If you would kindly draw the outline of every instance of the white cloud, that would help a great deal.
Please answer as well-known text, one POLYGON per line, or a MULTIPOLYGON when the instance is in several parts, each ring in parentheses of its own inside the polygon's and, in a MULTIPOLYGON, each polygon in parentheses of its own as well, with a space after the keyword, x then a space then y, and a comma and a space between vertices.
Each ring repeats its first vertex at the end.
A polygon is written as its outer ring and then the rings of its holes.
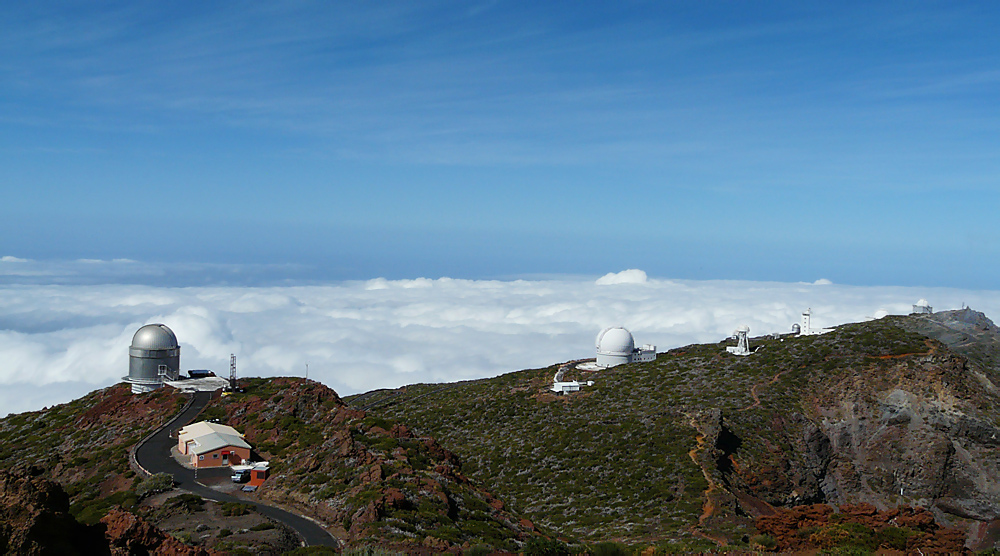
POLYGON ((4 256, 0 258, 0 262, 9 263, 21 263, 28 262, 28 259, 25 259, 12 256, 4 256))
POLYGON ((632 284, 645 283, 648 281, 647 275, 644 271, 637 269, 629 269, 616 273, 609 273, 603 276, 596 281, 597 285, 632 284))
POLYGON ((175 331, 182 346, 182 368, 207 368, 227 373, 230 353, 236 353, 242 375, 303 375, 308 362, 310 378, 322 381, 344 395, 375 388, 483 377, 592 355, 594 335, 605 326, 623 325, 632 330, 638 343, 653 343, 661 350, 697 342, 716 342, 742 324, 750 325, 753 335, 787 331, 806 307, 812 307, 814 327, 825 327, 887 314, 908 313, 916 299, 927 298, 938 311, 967 304, 990 315, 1000 314, 1000 292, 908 287, 860 287, 829 284, 819 289, 808 283, 716 281, 671 281, 646 278, 642 270, 608 275, 628 278, 611 287, 577 279, 496 281, 448 279, 376 280, 307 286, 259 287, 165 287, 126 285, 0 285, 0 415, 53 405, 118 381, 128 370, 127 348, 135 331, 144 323, 163 322, 175 331))
POLYGON ((831 285, 834 283, 833 282, 827 279, 819 279, 815 281, 814 280, 813 285, 831 285))

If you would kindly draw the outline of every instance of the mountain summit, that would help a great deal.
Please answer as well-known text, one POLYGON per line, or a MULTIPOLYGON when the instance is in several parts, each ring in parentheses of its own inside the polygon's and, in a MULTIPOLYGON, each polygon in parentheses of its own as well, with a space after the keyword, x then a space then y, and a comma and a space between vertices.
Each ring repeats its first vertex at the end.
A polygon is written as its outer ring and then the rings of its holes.
POLYGON ((726 342, 673 349, 652 362, 625 365, 569 378, 596 382, 590 389, 562 397, 546 392, 555 367, 510 373, 496 378, 443 385, 418 385, 364 396, 373 413, 405 421, 417 431, 435 436, 463 459, 467 473, 535 522, 570 538, 593 541, 612 539, 647 543, 669 540, 697 547, 702 542, 739 544, 758 533, 753 521, 796 506, 869 504, 874 511, 906 506, 925 508, 944 526, 961 529, 971 548, 992 548, 1000 534, 1000 427, 996 385, 1000 383, 1000 330, 981 313, 963 311, 886 318, 841 326, 825 335, 753 339, 754 355, 736 358, 725 353, 726 342))
MULTIPOLYGON (((726 352, 728 341, 673 349, 655 359, 589 372, 564 364, 479 380, 374 391, 344 400, 321 383, 291 378, 245 379, 245 391, 212 399, 197 419, 215 419, 238 429, 270 467, 271 476, 241 503, 216 503, 184 490, 186 478, 172 491, 169 478, 143 478, 129 461, 129 450, 186 407, 186 397, 170 389, 132 396, 126 384, 104 389, 68 404, 0 419, 0 467, 13 468, 26 461, 35 464, 30 478, 7 477, 6 515, 20 516, 16 496, 34 484, 60 501, 50 513, 27 515, 25 525, 0 530, 0 540, 9 544, 15 531, 29 531, 35 518, 66 526, 99 544, 126 529, 172 543, 156 527, 169 531, 173 539, 208 550, 281 552, 298 544, 296 533, 253 504, 276 506, 311 519, 339 546, 379 545, 408 553, 509 551, 536 554, 566 552, 564 542, 589 544, 613 541, 669 552, 707 550, 723 545, 750 550, 885 549, 931 552, 994 548, 1000 536, 1000 416, 996 404, 1000 379, 1000 330, 982 314, 967 309, 851 323, 822 335, 754 338, 752 355, 737 357, 726 352), (549 390, 556 370, 565 366, 564 378, 594 383, 581 391, 558 395, 549 390)), ((205 474, 194 480, 223 490, 229 477, 205 474)))

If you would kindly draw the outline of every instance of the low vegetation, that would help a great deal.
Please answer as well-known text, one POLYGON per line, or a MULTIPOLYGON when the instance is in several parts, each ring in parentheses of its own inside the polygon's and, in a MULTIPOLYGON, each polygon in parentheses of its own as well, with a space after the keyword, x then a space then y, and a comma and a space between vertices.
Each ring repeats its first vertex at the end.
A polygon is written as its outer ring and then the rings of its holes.
POLYGON ((495 378, 449 384, 420 384, 358 396, 371 414, 408 423, 418 433, 434 437, 461 456, 465 472, 539 526, 571 542, 622 539, 634 544, 652 543, 667 551, 681 542, 689 549, 711 537, 748 547, 757 531, 729 490, 737 489, 763 504, 792 505, 823 501, 815 455, 805 439, 816 433, 817 407, 837 405, 843 392, 861 390, 876 396, 907 376, 920 375, 935 342, 899 326, 901 317, 842 326, 826 335, 753 339, 751 347, 759 350, 747 358, 726 354, 725 343, 687 346, 661 354, 655 362, 631 364, 593 373, 578 371, 567 379, 594 380, 596 385, 564 397, 547 392, 557 366, 509 373, 495 378))
POLYGON ((141 482, 129 467, 128 452, 129 448, 179 410, 187 400, 170 389, 164 389, 141 396, 133 396, 128 385, 121 384, 95 391, 77 400, 40 411, 12 415, 0 420, 0 468, 11 468, 28 463, 38 466, 45 477, 60 483, 70 496, 72 514, 84 524, 97 523, 113 505, 133 509, 139 498, 166 486, 162 477, 151 482, 141 482))
POLYGON ((294 506, 342 531, 339 535, 359 545, 369 541, 441 549, 466 543, 487 545, 498 550, 517 550, 525 538, 535 534, 533 524, 523 523, 504 509, 504 504, 463 476, 460 461, 431 438, 416 436, 394 421, 347 408, 333 391, 320 384, 298 379, 247 379, 244 393, 232 394, 212 403, 207 414, 243 431, 260 456, 271 463, 271 476, 255 496, 294 506))

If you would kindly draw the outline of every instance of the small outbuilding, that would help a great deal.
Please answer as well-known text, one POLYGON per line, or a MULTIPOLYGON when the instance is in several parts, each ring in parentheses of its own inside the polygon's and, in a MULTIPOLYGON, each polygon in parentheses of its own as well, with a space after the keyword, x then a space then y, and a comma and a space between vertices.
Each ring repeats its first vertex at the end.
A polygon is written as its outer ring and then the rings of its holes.
POLYGON ((250 459, 251 446, 246 442, 242 434, 231 427, 207 421, 203 421, 182 427, 178 434, 178 451, 183 455, 190 456, 190 462, 192 466, 197 468, 226 466, 239 464, 250 459))

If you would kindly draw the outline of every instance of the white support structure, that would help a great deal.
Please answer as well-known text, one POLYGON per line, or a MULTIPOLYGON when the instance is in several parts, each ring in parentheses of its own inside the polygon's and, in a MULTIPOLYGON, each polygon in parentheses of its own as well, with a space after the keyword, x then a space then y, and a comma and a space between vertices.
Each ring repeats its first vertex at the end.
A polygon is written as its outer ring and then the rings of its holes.
POLYGON ((801 336, 818 335, 827 333, 832 331, 832 329, 813 329, 811 326, 811 308, 807 308, 807 310, 802 313, 802 322, 799 334, 801 336))
POLYGON ((735 331, 734 335, 737 339, 737 346, 733 347, 731 346, 726 348, 728 353, 739 356, 745 356, 754 353, 749 349, 748 340, 749 327, 745 325, 735 331))

